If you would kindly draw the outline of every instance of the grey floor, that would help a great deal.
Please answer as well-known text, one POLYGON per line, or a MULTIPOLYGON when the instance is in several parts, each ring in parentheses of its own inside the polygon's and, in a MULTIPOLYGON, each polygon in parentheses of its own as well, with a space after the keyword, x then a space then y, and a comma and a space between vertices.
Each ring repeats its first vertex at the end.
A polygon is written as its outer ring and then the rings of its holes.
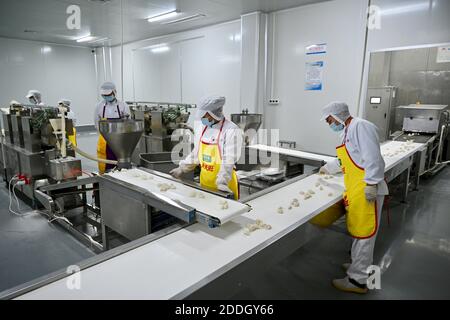
POLYGON ((66 233, 63 229, 54 224, 49 223, 47 218, 38 213, 33 211, 23 203, 21 203, 21 212, 28 214, 22 217, 16 216, 9 212, 8 207, 9 203, 8 190, 3 183, 0 187, 0 233, 1 237, 0 246, 0 292, 25 283, 32 280, 67 267, 94 255, 94 253, 88 249, 74 238, 66 233))
MULTIPOLYGON (((3 182, 0 187, 0 292, 22 284, 48 274, 65 268, 95 255, 94 253, 60 227, 49 223, 47 218, 36 212, 32 212, 30 208, 20 201, 22 212, 32 213, 24 217, 15 216, 8 211, 9 199, 8 190, 3 182)), ((90 154, 96 155, 97 133, 83 133, 78 135, 78 144, 90 154)), ((97 171, 97 166, 95 162, 83 159, 83 170, 88 171, 97 171)))
POLYGON ((270 269, 253 283, 249 284, 232 298, 237 299, 450 299, 450 168, 448 167, 434 178, 422 181, 420 190, 409 194, 407 204, 391 203, 389 227, 385 212, 383 218, 375 249, 375 263, 382 268, 381 290, 375 290, 364 296, 339 292, 331 286, 331 279, 340 278, 345 276, 340 264, 349 261, 348 251, 352 241, 345 235, 326 229, 321 237, 312 241, 281 262, 270 269))
MULTIPOLYGON (((381 289, 362 296, 338 292, 330 285, 332 278, 345 276, 339 265, 348 261, 348 252, 351 241, 346 235, 329 230, 324 230, 322 236, 308 243, 293 254, 270 269, 255 282, 244 287, 233 299, 450 299, 450 168, 448 167, 434 178, 422 181, 420 190, 409 194, 407 205, 396 202, 391 204, 390 227, 384 213, 375 251, 375 263, 382 266, 381 289)), ((0 291, 36 278, 76 263, 94 254, 57 226, 49 223, 45 218, 37 214, 24 217, 17 217, 8 212, 8 195, 6 187, 0 186, 0 291)), ((78 135, 78 145, 87 152, 95 156, 97 134, 83 133, 78 135)), ((87 171, 97 171, 96 163, 83 159, 83 168, 87 171)))

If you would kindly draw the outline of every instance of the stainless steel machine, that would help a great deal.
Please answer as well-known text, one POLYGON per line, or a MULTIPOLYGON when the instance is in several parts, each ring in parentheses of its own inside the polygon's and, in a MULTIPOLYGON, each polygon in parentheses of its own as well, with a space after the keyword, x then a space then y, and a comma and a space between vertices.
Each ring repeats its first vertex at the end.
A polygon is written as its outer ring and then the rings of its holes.
POLYGON ((64 126, 68 135, 73 134, 72 120, 66 119, 62 125, 61 114, 57 108, 46 106, 15 105, 2 110, 4 138, 2 145, 4 179, 9 183, 12 179, 25 181, 25 184, 16 187, 35 207, 35 191, 37 183, 53 184, 68 180, 75 179, 82 175, 81 161, 75 158, 75 152, 66 143, 67 139, 60 128, 64 126))
POLYGON ((248 109, 242 111, 242 113, 238 114, 231 114, 231 121, 237 125, 243 130, 244 134, 244 142, 247 147, 256 136, 259 129, 262 123, 262 114, 250 113, 249 114, 248 109))
MULTIPOLYGON (((181 201, 175 200, 165 195, 163 191, 159 192, 141 187, 137 183, 141 180, 130 177, 135 183, 120 180, 113 174, 125 174, 130 169, 143 175, 148 175, 154 181, 160 179, 162 185, 180 184, 180 181, 160 172, 140 167, 133 167, 131 156, 144 131, 144 120, 122 119, 118 120, 107 120, 99 122, 99 130, 118 159, 116 168, 112 173, 63 182, 58 184, 40 187, 36 192, 39 200, 47 210, 49 215, 68 219, 69 223, 64 220, 58 221, 75 234, 77 229, 70 225, 77 222, 63 206, 58 205, 57 199, 63 190, 67 195, 67 190, 74 194, 85 194, 92 191, 92 204, 85 204, 83 213, 84 223, 91 225, 90 233, 78 234, 79 238, 98 251, 107 250, 113 247, 147 236, 155 238, 179 229, 191 223, 200 222, 212 228, 219 227, 222 222, 214 214, 214 209, 210 212, 200 208, 187 205, 181 201)), ((199 185, 192 181, 185 181, 183 187, 190 193, 200 190, 204 191, 199 185)), ((232 195, 210 190, 210 197, 216 197, 218 202, 223 197, 231 197, 232 195)), ((251 210, 248 206, 242 207, 251 210)))
POLYGON ((438 105, 412 104, 407 106, 400 106, 396 108, 395 115, 397 126, 401 123, 401 131, 394 132, 391 136, 392 140, 401 141, 411 141, 419 143, 424 143, 428 146, 421 155, 421 159, 419 164, 419 174, 429 173, 434 174, 440 170, 445 166, 440 164, 444 150, 448 150, 448 140, 450 119, 450 115, 448 105, 438 105))
POLYGON ((386 87, 374 88, 368 88, 365 110, 365 119, 373 123, 378 127, 380 142, 383 142, 389 139, 391 132, 395 131, 395 115, 396 97, 397 87, 387 86, 386 87))
POLYGON ((144 133, 132 157, 135 163, 140 163, 139 155, 153 153, 170 152, 179 141, 178 140, 172 141, 174 131, 178 129, 188 129, 192 130, 187 123, 189 118, 191 109, 196 108, 196 104, 168 103, 146 102, 126 102, 130 107, 131 117, 136 120, 143 120, 145 125, 144 133))
MULTIPOLYGON (((226 198, 230 207, 239 207, 242 213, 251 209, 247 204, 232 200, 232 194, 211 190, 204 190, 194 178, 181 181, 159 171, 133 165, 133 153, 145 134, 150 133, 146 138, 153 142, 165 140, 177 128, 184 127, 188 116, 187 109, 172 108, 141 113, 135 112, 132 119, 106 120, 99 122, 99 131, 117 157, 116 168, 110 174, 100 175, 91 172, 89 177, 81 177, 81 167, 80 160, 73 158, 74 150, 82 154, 78 148, 62 142, 61 130, 53 120, 58 119, 58 115, 53 113, 51 107, 43 116, 38 110, 13 110, 5 119, 12 118, 5 130, 13 133, 5 135, 10 142, 4 142, 8 176, 25 173, 23 167, 13 169, 14 157, 34 156, 28 163, 34 171, 27 175, 34 183, 30 183, 29 188, 33 199, 45 208, 43 212, 95 251, 99 252, 110 249, 140 238, 155 239, 196 222, 204 224, 211 228, 216 228, 222 225, 221 210, 214 207, 226 198), (130 181, 117 178, 126 174, 127 171, 149 176, 145 179, 161 180, 161 191, 142 186, 140 180, 131 176, 130 181), (191 194, 206 193, 210 201, 215 201, 213 206, 201 206, 204 200, 200 199, 193 206, 191 194), (177 184, 180 193, 178 201, 163 191, 177 184), (61 157, 61 145, 67 146, 67 152, 73 156, 61 157), (79 164, 78 168, 71 164, 71 160, 79 164), (20 145, 11 144, 11 139, 20 145), (145 119, 137 119, 142 115, 145 119), (21 122, 17 119, 20 114, 21 122)), ((285 159, 280 155, 285 160, 298 165, 300 169, 296 172, 283 172, 281 180, 271 174, 262 175, 271 179, 256 179, 261 183, 257 185, 250 179, 242 179, 243 185, 248 181, 245 198, 266 192, 302 176, 304 164, 308 164, 317 170, 324 162, 310 163, 303 159, 285 159)), ((247 147, 243 154, 245 167, 249 165, 258 170, 270 167, 270 158, 276 154, 267 154, 268 160, 259 154, 254 155, 258 161, 252 164, 250 157, 255 158, 247 147)), ((246 128, 259 128, 261 117, 254 117, 246 113, 241 116, 239 124, 246 128)), ((65 125, 70 131, 71 123, 66 120, 65 125)), ((141 156, 142 151, 138 151, 140 160, 141 156)))

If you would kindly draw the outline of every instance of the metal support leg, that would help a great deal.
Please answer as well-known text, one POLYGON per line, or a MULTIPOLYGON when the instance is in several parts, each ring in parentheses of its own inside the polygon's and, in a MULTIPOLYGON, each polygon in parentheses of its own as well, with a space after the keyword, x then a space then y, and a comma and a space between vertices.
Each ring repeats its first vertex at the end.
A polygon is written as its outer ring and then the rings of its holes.
POLYGON ((109 229, 103 222, 102 225, 102 232, 103 246, 103 250, 106 251, 110 249, 109 242, 108 233, 107 233, 109 229))
POLYGON ((405 182, 404 183, 404 189, 402 203, 406 203, 407 198, 409 189, 409 180, 411 169, 411 167, 409 167, 406 171, 405 169, 404 175, 407 175, 404 178, 405 182))
POLYGON ((81 188, 83 191, 82 195, 83 209, 83 214, 86 218, 88 210, 87 209, 87 197, 86 193, 85 189, 86 191, 86 186, 84 185, 83 184, 81 188))
POLYGON ((419 190, 420 176, 420 165, 421 153, 419 152, 417 152, 415 156, 415 164, 416 164, 414 172, 415 177, 414 186, 414 191, 418 191, 419 190))

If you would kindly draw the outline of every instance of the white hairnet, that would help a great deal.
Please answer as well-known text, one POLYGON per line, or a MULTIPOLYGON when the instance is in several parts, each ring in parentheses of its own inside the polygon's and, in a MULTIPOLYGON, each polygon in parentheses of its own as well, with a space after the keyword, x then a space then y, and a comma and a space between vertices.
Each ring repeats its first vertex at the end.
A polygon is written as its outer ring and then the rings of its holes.
POLYGON ((199 104, 198 109, 197 116, 199 119, 203 117, 207 113, 216 120, 219 121, 223 119, 224 118, 223 111, 223 106, 225 105, 226 99, 225 97, 221 96, 211 96, 202 100, 199 104))
POLYGON ((18 101, 14 100, 11 100, 9 105, 11 106, 9 107, 21 106, 21 105, 18 101))
POLYGON ((100 89, 100 94, 103 95, 111 95, 113 92, 116 96, 116 87, 114 83, 110 82, 106 82, 104 83, 103 83, 100 89))
POLYGON ((345 122, 350 116, 349 109, 347 104, 343 102, 331 102, 323 108, 321 121, 327 120, 326 119, 330 116, 331 116, 341 123, 345 123, 345 122))
POLYGON ((67 99, 63 99, 65 98, 61 99, 62 100, 58 101, 58 104, 61 104, 66 107, 70 107, 71 103, 71 100, 67 99))
POLYGON ((38 103, 40 103, 42 98, 41 92, 37 90, 29 90, 28 94, 26 96, 27 99, 29 99, 33 97, 35 98, 38 103))

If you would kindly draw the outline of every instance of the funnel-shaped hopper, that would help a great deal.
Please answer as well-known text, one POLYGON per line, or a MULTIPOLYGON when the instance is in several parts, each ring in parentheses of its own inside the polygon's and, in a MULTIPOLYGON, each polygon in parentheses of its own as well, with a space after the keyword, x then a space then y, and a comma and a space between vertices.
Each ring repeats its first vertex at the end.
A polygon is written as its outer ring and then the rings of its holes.
POLYGON ((248 131, 246 130, 252 129, 256 131, 259 129, 262 123, 262 114, 253 114, 243 113, 241 114, 232 114, 231 117, 231 121, 233 122, 240 127, 243 131, 248 131))
POLYGON ((239 114, 231 114, 231 121, 238 125, 244 132, 246 145, 248 145, 253 138, 256 134, 260 127, 262 123, 262 114, 256 114, 243 113, 239 114))
POLYGON ((139 141, 144 131, 144 122, 141 120, 117 119, 119 120, 105 120, 99 121, 99 130, 100 132, 115 155, 118 161, 118 168, 131 168, 131 156, 139 141))
POLYGON ((55 132, 60 132, 62 128, 62 122, 60 118, 56 119, 49 119, 49 121, 52 127, 55 132))

